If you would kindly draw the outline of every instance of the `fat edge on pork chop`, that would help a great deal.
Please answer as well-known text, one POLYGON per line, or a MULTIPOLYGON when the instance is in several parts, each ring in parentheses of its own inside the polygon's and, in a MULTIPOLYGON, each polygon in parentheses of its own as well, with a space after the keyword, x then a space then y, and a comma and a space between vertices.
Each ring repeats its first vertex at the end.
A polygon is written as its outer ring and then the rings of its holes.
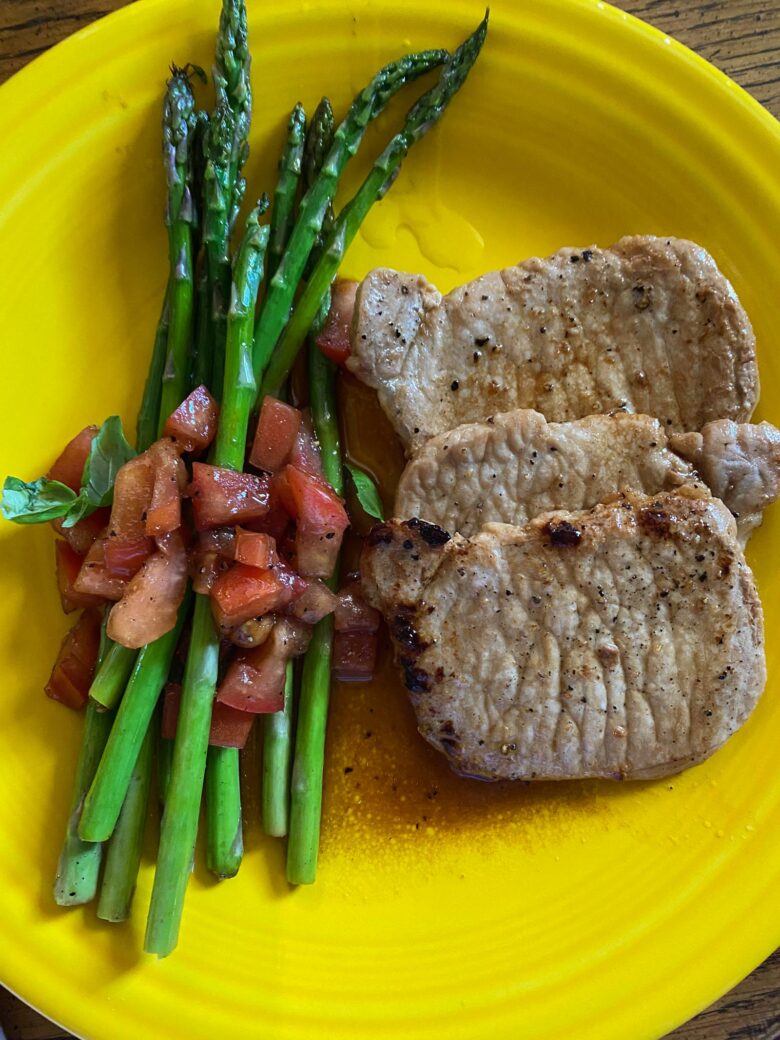
POLYGON ((588 511, 548 513, 523 527, 492 524, 472 538, 452 537, 424 521, 390 521, 373 529, 361 558, 366 597, 387 618, 397 658, 416 712, 420 732, 460 773, 487 779, 651 778, 672 774, 707 758, 746 721, 765 686, 762 612, 754 581, 736 540, 733 520, 723 505, 702 489, 686 487, 652 497, 629 491, 588 511))

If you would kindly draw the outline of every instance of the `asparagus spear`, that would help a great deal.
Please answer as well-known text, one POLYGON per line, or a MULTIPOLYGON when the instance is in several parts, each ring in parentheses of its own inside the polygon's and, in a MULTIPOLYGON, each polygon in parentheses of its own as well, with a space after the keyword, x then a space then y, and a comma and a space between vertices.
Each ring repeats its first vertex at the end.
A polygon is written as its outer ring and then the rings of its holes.
POLYGON ((116 707, 122 695, 138 655, 137 651, 126 648, 120 644, 109 641, 106 652, 93 680, 89 693, 90 700, 105 709, 112 709, 116 707))
POLYGON ((196 219, 191 179, 193 162, 192 139, 197 123, 194 98, 188 71, 172 66, 172 78, 168 82, 163 113, 163 151, 167 184, 166 224, 168 230, 170 275, 168 296, 169 324, 166 361, 163 373, 158 425, 159 432, 167 417, 185 397, 188 377, 188 357, 193 333, 193 227, 196 219))
POLYGON ((245 183, 241 171, 249 153, 248 138, 251 124, 252 98, 250 73, 251 67, 251 57, 248 45, 247 16, 245 0, 223 0, 216 46, 214 78, 223 92, 234 115, 235 125, 230 171, 231 195, 231 207, 229 213, 229 229, 234 226, 245 190, 245 183))
POLYGON ((279 176, 275 193, 271 217, 267 267, 267 278, 272 278, 282 257, 294 223, 296 195, 301 174, 305 135, 305 111, 299 101, 294 108, 290 116, 288 127, 288 135, 279 164, 279 176))
POLYGON ((205 782, 207 841, 207 868, 220 879, 236 876, 243 858, 243 834, 241 810, 238 749, 209 746, 208 750, 205 782))
MULTIPOLYGON (((145 949, 166 957, 176 946, 184 898, 193 857, 206 762, 211 711, 217 681, 219 641, 212 618, 209 596, 197 596, 190 645, 187 659, 168 796, 163 817, 159 853, 146 932, 145 949)), ((268 226, 260 227, 259 217, 268 205, 265 198, 248 217, 245 235, 235 259, 229 315, 223 401, 214 456, 215 465, 242 470, 249 417, 256 390, 251 365, 252 329, 256 298, 263 275, 263 259, 268 240, 268 226)))
POLYGON ((108 844, 97 912, 99 918, 112 922, 121 922, 129 917, 141 857, 143 838, 147 815, 154 744, 153 729, 149 726, 132 773, 129 786, 116 827, 108 844))
POLYGON ((256 377, 259 381, 287 319, 292 301, 307 260, 320 232, 324 218, 347 161, 357 151, 369 121, 377 117, 398 90, 447 59, 447 52, 438 50, 409 55, 383 68, 356 97, 346 117, 335 132, 333 144, 326 158, 316 182, 300 202, 299 213, 284 255, 268 287, 255 330, 254 364, 256 377))
POLYGON ((378 158, 356 194, 338 215, 324 250, 280 338, 261 385, 259 399, 276 392, 287 376, 303 341, 319 310, 346 251, 372 205, 389 190, 408 151, 441 118, 448 104, 463 84, 483 44, 487 30, 487 14, 476 30, 449 58, 436 85, 420 98, 408 112, 403 128, 392 139, 378 158))
POLYGON ((265 832, 272 836, 284 837, 287 833, 289 821, 290 787, 290 770, 292 758, 292 745, 294 718, 294 667, 292 661, 288 661, 286 668, 283 709, 265 716, 262 773, 262 821, 265 832))

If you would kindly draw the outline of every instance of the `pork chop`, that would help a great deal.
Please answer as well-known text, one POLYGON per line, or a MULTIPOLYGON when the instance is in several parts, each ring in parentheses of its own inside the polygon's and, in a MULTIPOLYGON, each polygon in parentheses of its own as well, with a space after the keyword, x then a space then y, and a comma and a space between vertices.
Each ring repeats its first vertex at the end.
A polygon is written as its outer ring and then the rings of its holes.
POLYGON ((736 516, 741 541, 760 522, 762 509, 780 495, 780 431, 767 423, 754 426, 721 420, 708 424, 701 433, 672 435, 670 448, 664 426, 656 418, 622 413, 594 416, 565 423, 548 423, 539 412, 520 409, 490 417, 487 422, 467 424, 430 439, 407 465, 398 484, 394 515, 403 519, 417 517, 468 537, 477 533, 486 522, 500 522, 521 525, 549 510, 589 508, 627 488, 652 494, 702 479, 736 516))
POLYGON ((423 737, 444 753, 458 772, 486 779, 650 778, 675 773, 708 757, 748 718, 763 688, 765 677, 761 607, 752 575, 737 544, 733 519, 722 504, 702 490, 687 488, 650 497, 631 492, 589 511, 545 514, 524 527, 490 524, 470 540, 421 521, 390 521, 376 528, 367 541, 362 560, 363 586, 369 602, 385 614, 423 737))
POLYGON ((358 288, 351 330, 350 370, 378 392, 379 401, 406 447, 413 451, 429 438, 461 424, 520 407, 536 409, 556 423, 621 409, 659 417, 670 431, 698 431, 709 421, 725 417, 742 423, 751 417, 759 394, 754 340, 750 322, 729 282, 704 248, 678 238, 626 237, 610 248, 564 249, 546 259, 533 258, 511 268, 487 274, 442 296, 424 277, 380 268, 369 273, 358 288))

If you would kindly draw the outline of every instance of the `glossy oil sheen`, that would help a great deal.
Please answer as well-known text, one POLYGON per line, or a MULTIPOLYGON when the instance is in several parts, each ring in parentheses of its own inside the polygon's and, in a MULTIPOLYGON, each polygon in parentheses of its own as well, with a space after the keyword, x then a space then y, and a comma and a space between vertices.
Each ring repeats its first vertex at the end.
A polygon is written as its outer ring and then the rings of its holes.
MULTIPOLYGON (((283 845, 263 838, 257 823, 258 760, 246 757, 246 858, 237 879, 216 884, 197 860, 178 951, 161 964, 140 953, 153 861, 152 829, 130 924, 98 924, 91 909, 56 910, 50 893, 77 751, 80 721, 40 692, 65 622, 58 610, 50 531, 0 526, 3 695, 0 699, 1 979, 49 1015, 93 1040, 245 1040, 397 1040, 650 1040, 664 1034, 747 974, 780 940, 780 816, 777 546, 780 512, 775 506, 749 548, 767 615, 769 679, 766 693, 750 723, 709 762, 667 782, 492 786, 457 779, 416 734, 412 714, 386 660, 373 686, 335 689, 329 739, 320 870, 317 885, 293 892, 284 881, 283 845)), ((768 115, 730 82, 675 43, 607 6, 587 0, 498 0, 481 62, 444 121, 411 155, 396 186, 370 218, 347 258, 344 272, 356 276, 381 263, 423 272, 445 289, 486 269, 569 245, 608 244, 629 231, 689 236, 705 244, 734 282, 756 327, 763 385, 761 415, 779 421, 780 132, 768 115)), ((136 408, 166 274, 158 127, 160 90, 169 61, 210 64, 217 0, 141 0, 53 50, 0 90, 0 276, 4 372, 3 469, 30 478, 46 468, 58 446, 83 425, 117 411, 130 420, 136 408)), ((482 15, 475 2, 421 0, 249 0, 257 108, 249 169, 252 198, 271 187, 288 111, 299 97, 311 108, 326 89, 338 111, 378 65, 412 47, 455 44, 482 15)), ((352 406, 350 451, 386 478, 399 463, 397 449, 365 416, 370 400, 352 406)), ((381 134, 370 132, 366 151, 378 149, 381 134)))

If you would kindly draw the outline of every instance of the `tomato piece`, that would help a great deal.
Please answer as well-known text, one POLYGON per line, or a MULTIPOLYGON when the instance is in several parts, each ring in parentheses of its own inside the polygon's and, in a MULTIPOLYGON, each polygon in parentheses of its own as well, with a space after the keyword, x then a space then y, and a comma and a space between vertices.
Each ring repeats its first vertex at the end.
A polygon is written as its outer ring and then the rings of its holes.
POLYGON ((329 359, 340 365, 344 365, 351 352, 351 343, 350 334, 358 283, 350 280, 339 280, 333 285, 330 309, 324 325, 316 341, 318 347, 329 359))
POLYGON ((287 517, 295 519, 297 515, 296 504, 288 478, 287 467, 273 476, 271 482, 271 498, 272 506, 283 511, 287 517))
POLYGON ((298 470, 324 481, 320 449, 313 427, 309 409, 304 409, 301 415, 301 422, 289 459, 289 464, 293 466, 298 470))
POLYGON ((215 582, 229 567, 235 557, 235 529, 231 527, 221 527, 198 533, 196 546, 189 556, 189 573, 193 583, 194 591, 199 594, 209 594, 215 582))
POLYGON ((240 528, 236 528, 235 561, 260 569, 266 569, 279 562, 276 552, 276 544, 275 539, 265 533, 248 531, 240 528))
POLYGON ((309 638, 306 627, 281 618, 276 624, 270 636, 261 647, 242 654, 231 664, 217 693, 217 701, 244 712, 269 713, 281 710, 284 702, 285 671, 287 660, 304 652, 308 644, 309 638))
POLYGON ((49 479, 58 481, 69 487, 76 492, 80 490, 83 471, 90 449, 92 442, 99 431, 98 426, 90 425, 81 430, 65 447, 46 475, 49 479))
POLYGON ((284 465, 294 447, 301 423, 301 411, 271 396, 266 396, 263 401, 250 455, 250 463, 257 468, 274 473, 284 465))
POLYGON ((116 476, 108 533, 108 540, 111 545, 110 551, 106 548, 104 563, 110 575, 127 579, 134 575, 155 547, 146 534, 146 517, 150 507, 154 483, 154 470, 148 453, 144 453, 123 464, 116 476))
POLYGON ((104 601, 100 596, 78 593, 73 587, 80 571, 83 561, 83 557, 76 553, 68 543, 58 539, 55 543, 55 551, 57 582, 63 610, 67 614, 77 609, 101 606, 104 601))
POLYGON ((269 512, 263 517, 255 520, 245 521, 245 525, 249 530, 256 531, 270 535, 277 544, 282 540, 290 524, 290 517, 276 495, 272 482, 270 493, 269 512))
POLYGON ((307 624, 312 625, 334 611, 338 603, 337 597, 320 579, 314 579, 308 583, 306 588, 289 608, 289 613, 307 624))
POLYGON ((124 579, 129 579, 135 575, 155 549, 155 544, 153 539, 145 537, 134 539, 108 538, 104 544, 104 557, 107 570, 111 576, 115 576, 124 579))
POLYGON ((222 558, 231 562, 235 559, 236 535, 237 529, 232 526, 209 529, 198 533, 196 551, 213 552, 222 558))
POLYGON ((367 631, 351 632, 337 631, 334 637, 332 667, 332 674, 335 679, 343 683, 371 681, 376 667, 377 645, 377 634, 367 631))
POLYGON ((188 452, 202 452, 210 445, 216 434, 219 414, 218 405, 205 385, 201 385, 194 389, 172 414, 167 418, 163 431, 163 437, 173 437, 179 445, 181 450, 188 452))
POLYGON ((92 610, 85 610, 63 639, 50 677, 45 689, 47 696, 77 710, 83 708, 87 700, 95 669, 99 650, 101 621, 99 612, 92 610))
POLYGON ((63 527, 63 519, 59 518, 51 521, 51 525, 54 529, 71 547, 75 552, 82 556, 86 555, 93 543, 106 527, 110 517, 110 507, 102 507, 68 528, 63 527))
POLYGON ((188 492, 192 502, 196 529, 203 530, 266 516, 269 506, 269 479, 197 462, 193 466, 193 476, 188 492))
POLYGON ((114 601, 119 601, 124 593, 127 583, 125 579, 109 570, 106 563, 105 552, 108 536, 104 533, 94 541, 84 559, 77 577, 73 584, 74 591, 81 595, 91 595, 114 601))
POLYGON ((216 699, 213 705, 209 738, 209 745, 221 747, 244 748, 255 721, 255 714, 247 711, 239 710, 216 699))
POLYGON ((161 735, 164 739, 173 740, 175 739, 181 700, 182 686, 179 682, 167 682, 164 689, 162 706, 161 735))
POLYGON ((256 618, 287 605, 303 591, 304 584, 299 577, 281 564, 265 570, 261 570, 237 562, 216 581, 211 590, 212 609, 218 627, 223 630, 233 629, 252 618, 256 618))
POLYGON ((380 626, 380 614, 364 600, 359 577, 354 577, 342 586, 338 593, 338 600, 334 614, 334 627, 336 632, 363 632, 376 633, 380 626))
POLYGON ((111 639, 129 648, 139 648, 158 639, 174 627, 178 610, 185 593, 187 578, 187 560, 181 532, 175 531, 159 538, 157 551, 150 556, 129 583, 120 601, 114 605, 109 616, 107 632, 111 639))
POLYGON ((147 535, 154 536, 169 533, 181 526, 181 495, 187 480, 186 468, 173 441, 163 439, 154 443, 148 450, 148 456, 152 467, 153 483, 151 498, 146 514, 145 531, 147 535))
POLYGON ((295 540, 298 572, 304 576, 327 578, 333 572, 345 530, 349 522, 343 502, 328 485, 288 464, 284 471, 290 496, 294 504, 297 527, 295 540))

